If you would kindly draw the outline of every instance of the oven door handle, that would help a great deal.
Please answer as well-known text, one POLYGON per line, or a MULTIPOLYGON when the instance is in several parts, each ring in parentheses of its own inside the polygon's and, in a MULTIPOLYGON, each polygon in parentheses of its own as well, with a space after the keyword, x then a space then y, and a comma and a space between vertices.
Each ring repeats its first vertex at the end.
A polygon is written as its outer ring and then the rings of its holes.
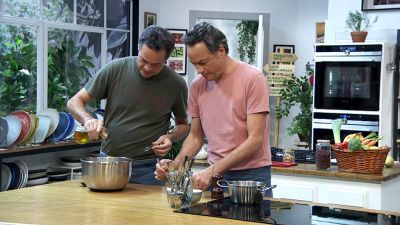
POLYGON ((355 56, 341 57, 323 56, 321 57, 315 57, 315 62, 381 62, 382 58, 381 56, 371 56, 365 57, 355 56))
MULTIPOLYGON (((373 131, 378 132, 379 128, 379 126, 368 126, 352 125, 342 124, 341 126, 341 130, 352 131, 363 131, 368 132, 373 131)), ((330 124, 315 124, 314 122, 313 127, 313 129, 332 129, 332 125, 330 124)))

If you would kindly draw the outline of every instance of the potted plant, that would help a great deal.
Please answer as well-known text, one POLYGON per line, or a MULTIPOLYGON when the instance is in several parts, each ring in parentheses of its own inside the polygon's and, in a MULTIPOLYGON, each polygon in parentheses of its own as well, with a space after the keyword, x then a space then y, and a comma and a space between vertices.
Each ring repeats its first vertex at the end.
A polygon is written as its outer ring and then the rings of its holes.
POLYGON ((299 136, 300 141, 309 143, 308 144, 310 147, 311 140, 312 118, 312 81, 314 72, 309 62, 307 62, 306 67, 306 75, 299 77, 293 77, 293 79, 288 79, 284 81, 283 86, 286 86, 280 92, 282 100, 280 104, 275 106, 277 120, 278 119, 289 116, 290 110, 293 106, 298 105, 300 109, 299 113, 293 119, 288 129, 288 133, 291 137, 296 134, 299 136))
POLYGON ((368 33, 367 30, 371 25, 377 22, 378 18, 378 16, 376 16, 374 20, 371 20, 369 16, 363 12, 357 10, 353 12, 351 11, 349 12, 346 21, 346 27, 352 30, 351 35, 353 42, 364 42, 368 33))

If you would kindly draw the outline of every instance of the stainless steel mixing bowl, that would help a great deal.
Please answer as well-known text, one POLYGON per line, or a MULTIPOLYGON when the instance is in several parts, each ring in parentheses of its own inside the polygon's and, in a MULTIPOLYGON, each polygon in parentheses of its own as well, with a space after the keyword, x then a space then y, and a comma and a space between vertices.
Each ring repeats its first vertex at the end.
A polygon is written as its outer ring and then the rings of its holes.
POLYGON ((95 191, 116 191, 121 190, 126 187, 129 181, 131 175, 132 169, 132 160, 128 158, 124 157, 89 157, 81 159, 82 165, 82 174, 83 180, 85 184, 90 190, 95 191))

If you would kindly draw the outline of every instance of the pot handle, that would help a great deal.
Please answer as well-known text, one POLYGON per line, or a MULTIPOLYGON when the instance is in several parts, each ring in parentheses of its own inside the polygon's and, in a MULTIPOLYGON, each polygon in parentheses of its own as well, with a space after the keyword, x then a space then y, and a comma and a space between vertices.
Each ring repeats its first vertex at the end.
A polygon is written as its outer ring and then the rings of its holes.
POLYGON ((266 191, 274 188, 278 186, 276 185, 271 185, 273 186, 265 187, 267 186, 257 187, 258 192, 259 191, 264 192, 266 191))
POLYGON ((228 188, 229 186, 228 187, 229 183, 227 180, 219 180, 216 182, 219 187, 224 188, 228 188), (228 185, 223 185, 225 183, 228 185))

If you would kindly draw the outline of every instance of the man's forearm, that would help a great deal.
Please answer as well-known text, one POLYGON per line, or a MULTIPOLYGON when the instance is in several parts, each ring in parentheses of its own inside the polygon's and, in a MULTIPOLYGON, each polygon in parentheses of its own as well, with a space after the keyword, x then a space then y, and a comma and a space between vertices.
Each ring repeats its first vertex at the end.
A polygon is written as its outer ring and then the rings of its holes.
POLYGON ((178 124, 180 125, 176 125, 172 132, 167 134, 167 136, 171 141, 172 142, 179 140, 184 137, 187 136, 189 129, 189 125, 187 124, 178 124))
POLYGON ((72 100, 69 100, 67 105, 68 109, 68 111, 72 114, 75 119, 83 124, 88 120, 93 118, 86 110, 85 106, 79 101, 75 99, 70 99, 72 100))
POLYGON ((213 171, 213 174, 221 174, 226 171, 235 166, 239 163, 246 160, 257 151, 262 145, 262 141, 255 139, 249 138, 251 139, 248 139, 231 152, 225 157, 220 160, 211 166, 211 170, 213 171))

